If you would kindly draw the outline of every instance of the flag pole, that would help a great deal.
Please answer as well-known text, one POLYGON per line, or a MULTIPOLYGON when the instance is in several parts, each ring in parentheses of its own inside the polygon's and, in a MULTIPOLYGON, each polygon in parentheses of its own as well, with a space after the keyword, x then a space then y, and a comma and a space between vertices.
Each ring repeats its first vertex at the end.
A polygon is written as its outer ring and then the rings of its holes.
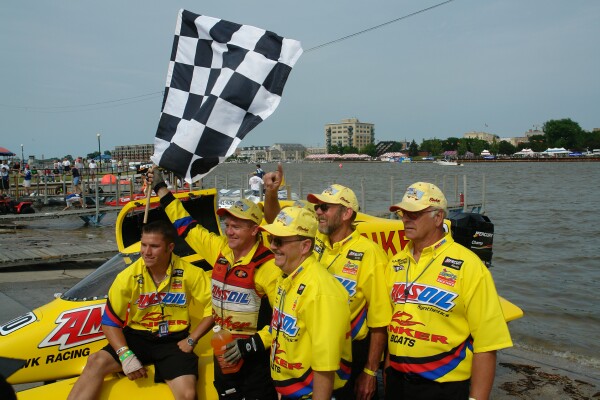
MULTIPOLYGON (((146 201, 144 215, 143 222, 144 226, 147 223, 150 206, 150 201, 152 190, 152 185, 148 183, 148 180, 146 176, 144 179, 147 187, 146 188, 147 193, 146 194, 146 201)), ((149 170, 153 168, 151 166, 151 168, 149 170)))

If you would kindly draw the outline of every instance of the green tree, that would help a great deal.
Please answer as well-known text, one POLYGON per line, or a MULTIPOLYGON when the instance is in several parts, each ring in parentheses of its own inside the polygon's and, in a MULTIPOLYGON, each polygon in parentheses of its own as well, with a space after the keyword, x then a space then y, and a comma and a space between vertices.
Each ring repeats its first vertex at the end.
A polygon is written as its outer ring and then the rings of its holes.
POLYGON ((376 145, 372 143, 370 144, 368 144, 361 149, 360 152, 362 154, 366 154, 372 157, 376 157, 378 155, 377 152, 376 145))
POLYGON ((559 120, 550 120, 544 123, 543 128, 549 147, 563 147, 567 149, 574 149, 580 140, 580 136, 584 135, 583 129, 575 122, 570 119, 563 119, 559 120))
POLYGON ((437 139, 431 139, 429 140, 423 140, 420 146, 420 151, 425 151, 429 153, 434 156, 437 156, 441 154, 443 149, 442 143, 443 142, 437 139))
POLYGON ((468 143, 467 139, 464 139, 457 142, 457 151, 459 156, 464 156, 468 150, 468 143))
POLYGON ((498 154, 499 149, 499 145, 498 141, 494 138, 492 142, 489 147, 490 147, 489 149, 490 153, 495 155, 498 154))
POLYGON ((409 146, 408 151, 409 156, 417 156, 419 152, 419 147, 415 141, 413 139, 409 146))
POLYGON ((458 144, 460 141, 460 139, 455 137, 451 137, 446 139, 442 142, 443 151, 454 151, 458 150, 458 144))
POLYGON ((354 154, 358 153, 358 149, 356 147, 352 146, 344 146, 342 149, 342 153, 340 154, 354 154))
POLYGON ((471 139, 469 145, 469 150, 475 155, 481 155, 481 153, 488 145, 489 144, 485 141, 480 139, 471 139))
POLYGON ((594 149, 600 149, 600 130, 596 131, 590 132, 585 132, 583 141, 584 145, 582 148, 582 150, 584 149, 590 151, 594 149))
POLYGON ((515 153, 517 149, 516 147, 509 142, 502 140, 498 145, 498 152, 497 154, 507 155, 511 155, 515 153))
POLYGON ((544 135, 533 135, 529 137, 529 142, 523 147, 527 147, 529 148, 535 152, 541 152, 545 151, 548 147, 552 147, 547 143, 546 136, 544 135))

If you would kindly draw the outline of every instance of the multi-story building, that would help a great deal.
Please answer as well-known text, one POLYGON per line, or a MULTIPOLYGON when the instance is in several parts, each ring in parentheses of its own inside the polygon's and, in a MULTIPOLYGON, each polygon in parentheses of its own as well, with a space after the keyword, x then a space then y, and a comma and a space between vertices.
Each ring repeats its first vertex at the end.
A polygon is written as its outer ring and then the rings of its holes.
POLYGON ((469 132, 463 134, 464 139, 465 138, 474 139, 478 139, 483 140, 489 143, 495 142, 494 141, 494 140, 498 141, 499 140, 499 136, 497 135, 485 132, 469 132))
POLYGON ((274 143, 270 148, 270 156, 269 161, 296 161, 303 160, 307 154, 306 147, 300 144, 294 144, 274 143))
POLYGON ((269 160, 269 146, 248 146, 244 147, 238 148, 239 151, 235 152, 238 157, 245 158, 253 162, 261 162, 269 160))
POLYGON ((351 118, 349 119, 344 119, 339 123, 334 123, 326 124, 324 129, 325 133, 326 146, 328 149, 332 146, 353 146, 360 150, 368 144, 374 144, 375 140, 375 131, 374 124, 361 122, 356 118, 351 118))
POLYGON ((149 162, 150 158, 154 152, 154 148, 153 144, 136 144, 138 145, 133 145, 115 146, 115 150, 111 153, 111 157, 115 160, 126 160, 130 162, 149 162))
POLYGON ((300 144, 292 144, 276 143, 271 146, 250 146, 238 148, 236 152, 236 156, 246 158, 253 162, 287 161, 296 161, 304 159, 306 157, 307 153, 306 147, 300 144))

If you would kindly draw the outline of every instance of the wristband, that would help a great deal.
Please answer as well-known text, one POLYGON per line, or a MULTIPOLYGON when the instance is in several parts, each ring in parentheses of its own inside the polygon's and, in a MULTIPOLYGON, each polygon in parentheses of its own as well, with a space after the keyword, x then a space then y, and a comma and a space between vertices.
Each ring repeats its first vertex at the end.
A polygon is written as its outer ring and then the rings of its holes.
POLYGON ((128 347, 126 346, 124 346, 122 347, 117 350, 116 349, 116 354, 119 355, 124 352, 124 351, 128 349, 128 347))
POLYGON ((128 350, 119 356, 119 359, 121 363, 126 359, 135 354, 130 350, 128 350))
POLYGON ((376 377, 376 372, 369 369, 365 367, 364 369, 363 367, 363 372, 370 376, 375 377, 376 377))
POLYGON ((153 188, 154 192, 157 193, 159 189, 164 188, 168 188, 167 184, 164 182, 158 182, 153 188))

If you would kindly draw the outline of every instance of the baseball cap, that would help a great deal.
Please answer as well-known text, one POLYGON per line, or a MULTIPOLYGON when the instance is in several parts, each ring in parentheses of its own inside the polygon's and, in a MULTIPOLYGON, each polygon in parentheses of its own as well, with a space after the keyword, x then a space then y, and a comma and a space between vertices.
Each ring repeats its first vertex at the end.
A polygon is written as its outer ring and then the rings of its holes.
POLYGON ((320 194, 308 194, 307 199, 310 203, 320 204, 321 203, 340 204, 357 212, 359 211, 358 201, 353 191, 347 187, 337 184, 333 184, 328 187, 320 194))
POLYGON ((224 216, 228 214, 235 217, 246 220, 249 220, 257 224, 261 223, 263 217, 263 213, 259 206, 250 200, 246 199, 237 200, 230 208, 219 208, 216 213, 220 216, 224 216))
POLYGON ((261 226, 258 228, 275 236, 287 237, 296 235, 315 238, 317 228, 317 221, 315 217, 315 214, 304 208, 294 207, 286 207, 280 211, 272 224, 261 226))
POLYGON ((425 182, 417 182, 408 187, 403 197, 401 202, 394 205, 389 208, 390 212, 395 212, 399 210, 405 210, 411 212, 415 212, 423 210, 429 207, 434 207, 446 210, 447 206, 447 201, 443 193, 436 185, 425 182))

